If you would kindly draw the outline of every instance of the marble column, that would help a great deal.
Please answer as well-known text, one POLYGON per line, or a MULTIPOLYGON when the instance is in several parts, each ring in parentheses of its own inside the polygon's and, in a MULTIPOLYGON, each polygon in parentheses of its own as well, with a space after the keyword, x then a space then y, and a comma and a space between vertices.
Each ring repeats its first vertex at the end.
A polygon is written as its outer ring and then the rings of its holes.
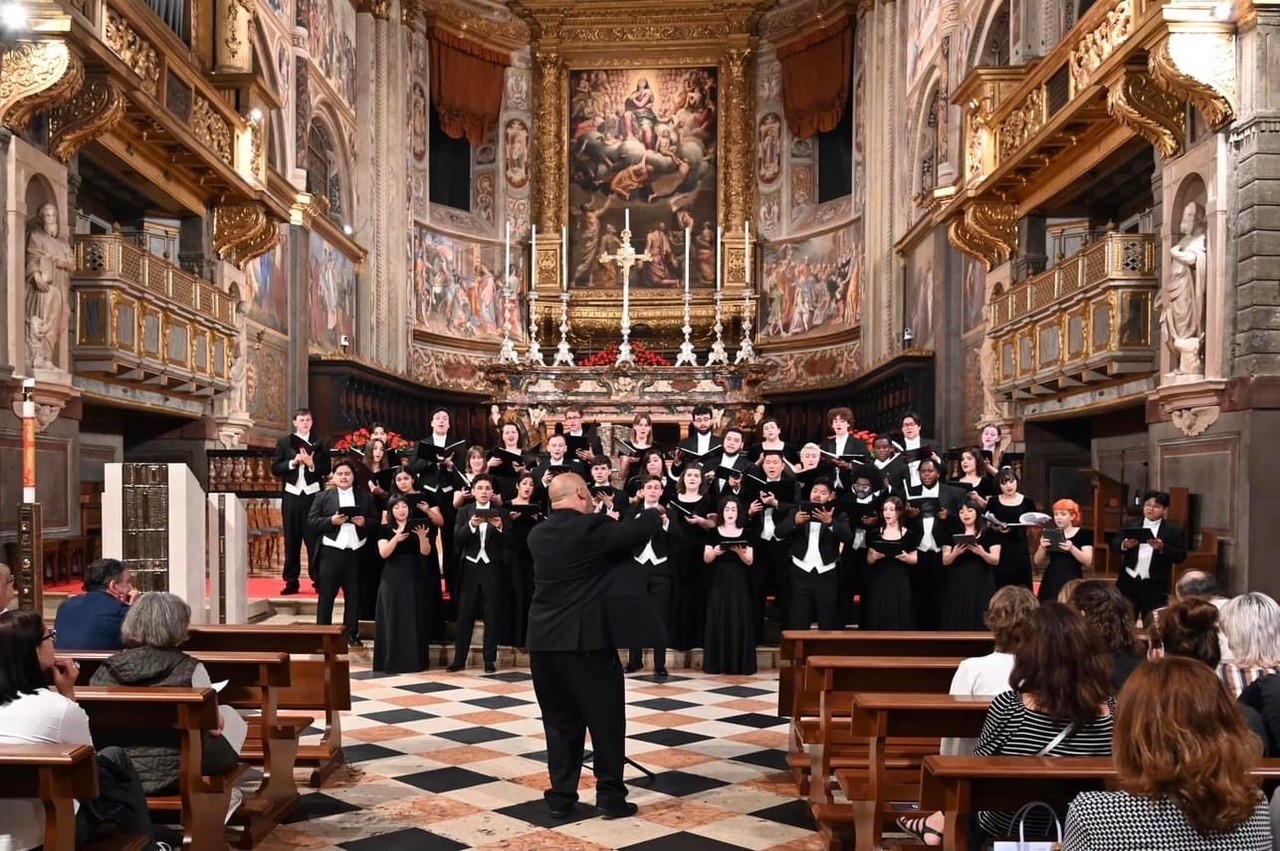
POLYGON ((403 258, 404 252, 391 250, 393 245, 403 246, 405 241, 391 241, 391 212, 394 202, 392 184, 397 181, 403 183, 403 155, 396 160, 392 151, 392 138, 403 135, 404 122, 391 125, 394 119, 401 117, 401 110, 392 108, 392 67, 400 67, 390 59, 390 0, 368 0, 357 5, 357 55, 369 58, 356 66, 356 114, 358 127, 355 186, 361 189, 356 194, 352 219, 359 231, 356 238, 369 253, 360 271, 357 317, 361 355, 385 366, 393 367, 401 323, 395 321, 392 295, 392 253, 403 258))
POLYGON ((893 249, 896 234, 905 230, 905 204, 898 204, 894 194, 907 190, 894 184, 898 169, 894 151, 904 150, 905 121, 901 120, 903 96, 898 51, 900 17, 898 2, 888 0, 863 13, 858 25, 868 27, 866 69, 875 69, 874 85, 863 86, 868 102, 866 112, 866 197, 864 210, 866 267, 864 279, 868 284, 864 317, 864 363, 875 363, 899 348, 902 323, 901 287, 902 273, 893 249))

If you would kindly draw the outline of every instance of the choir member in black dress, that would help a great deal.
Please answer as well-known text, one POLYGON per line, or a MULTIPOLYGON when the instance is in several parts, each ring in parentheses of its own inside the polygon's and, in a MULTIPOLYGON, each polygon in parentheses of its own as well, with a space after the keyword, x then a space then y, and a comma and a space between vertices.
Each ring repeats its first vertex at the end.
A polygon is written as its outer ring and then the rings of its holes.
POLYGON ((911 410, 903 415, 901 422, 903 459, 908 468, 908 483, 914 485, 919 483, 919 463, 925 458, 933 458, 937 463, 941 464, 941 446, 936 441, 921 437, 922 425, 919 415, 911 410))
POLYGON ((1019 491, 1020 483, 1012 467, 1002 468, 997 477, 998 495, 988 501, 987 512, 990 529, 999 536, 1001 544, 1001 558, 995 573, 996 589, 1009 585, 1020 585, 1029 589, 1033 588, 1033 575, 1030 550, 1027 538, 1028 528, 1018 523, 1022 514, 1037 511, 1036 502, 1019 491))
POLYGON ((1045 567, 1037 595, 1039 600, 1043 603, 1056 601, 1060 590, 1069 581, 1083 577, 1083 570, 1093 564, 1092 531, 1079 526, 1081 516, 1078 504, 1071 499, 1060 499, 1053 503, 1052 510, 1055 527, 1042 531, 1040 543, 1035 552, 1034 562, 1037 567, 1045 567))
POLYGON ((1128 522, 1112 540, 1111 550, 1121 555, 1124 562, 1115 587, 1130 601, 1145 624, 1149 622, 1151 612, 1167 604, 1173 566, 1186 560, 1187 552, 1185 531, 1165 518, 1171 500, 1167 492, 1152 490, 1144 494, 1143 519, 1128 522))
POLYGON ((517 478, 530 469, 525 458, 525 451, 519 426, 515 423, 505 422, 501 427, 500 445, 489 452, 486 464, 487 471, 495 481, 498 493, 504 502, 509 500, 515 495, 515 486, 517 478))
POLYGON ((850 474, 852 488, 842 507, 848 518, 855 538, 842 549, 840 571, 842 621, 847 624, 853 621, 853 596, 858 595, 861 599, 860 616, 866 605, 867 532, 879 526, 881 505, 886 494, 876 486, 880 484, 879 472, 867 463, 854 468, 850 474))
POLYGON ((593 500, 596 512, 609 514, 618 520, 618 512, 626 498, 612 485, 612 465, 607 456, 599 456, 590 463, 591 480, 588 487, 593 500))
POLYGON ((909 571, 916 562, 921 532, 907 524, 905 503, 898 496, 887 496, 881 507, 882 527, 869 534, 867 560, 868 564, 866 588, 869 599, 865 618, 860 627, 870 630, 912 630, 915 625, 915 607, 912 597, 913 586, 909 571))
POLYGON ((511 612, 512 632, 515 646, 525 648, 528 629, 528 617, 533 591, 533 573, 532 558, 528 545, 528 534, 545 516, 542 507, 534 502, 536 484, 532 472, 526 472, 517 479, 515 496, 507 504, 506 509, 509 520, 503 542, 506 549, 506 559, 504 565, 508 573, 513 603, 511 612))
POLYGON ((653 448, 653 431, 651 418, 647 414, 639 413, 633 417, 632 433, 629 440, 619 440, 618 462, 621 478, 624 483, 636 474, 636 470, 643 467, 641 460, 646 451, 653 448))
POLYGON ((999 472, 999 446, 1001 435, 999 427, 992 423, 985 423, 981 426, 979 443, 983 459, 983 471, 988 475, 997 476, 999 472))
POLYGON ((786 463, 793 473, 800 469, 800 457, 798 447, 789 443, 782 439, 780 426, 776 418, 768 417, 763 420, 760 425, 761 440, 752 444, 748 451, 748 455, 756 466, 762 466, 763 455, 765 451, 773 451, 780 452, 786 463))
POLYGON ((912 583, 912 599, 915 606, 915 629, 934 630, 939 628, 941 612, 941 592, 943 575, 940 537, 945 537, 945 528, 964 498, 964 491, 940 482, 940 468, 934 458, 927 458, 918 464, 919 485, 907 485, 906 494, 909 512, 922 531, 917 551, 917 558, 910 572, 912 583))
POLYGON ((330 454, 320 439, 312 434, 313 418, 309 409, 299 408, 293 414, 293 433, 280 437, 277 441, 272 463, 272 474, 282 482, 281 502, 285 551, 283 571, 284 587, 281 593, 287 595, 298 594, 301 568, 301 549, 305 544, 308 554, 308 573, 313 586, 318 582, 316 540, 308 519, 311 507, 330 471, 330 454))
POLYGON ((665 484, 664 497, 664 503, 674 492, 674 483, 667 478, 668 463, 659 450, 649 449, 644 451, 640 457, 637 467, 638 472, 627 479, 625 486, 625 496, 633 503, 639 501, 639 492, 646 477, 655 475, 663 478, 665 484))
POLYGON ((673 568, 673 628, 670 634, 670 646, 684 651, 700 645, 705 635, 706 598, 709 587, 702 560, 702 542, 706 532, 715 528, 717 521, 714 511, 714 497, 708 494, 700 465, 689 463, 682 472, 677 492, 667 501, 668 512, 673 524, 681 524, 681 534, 673 568))
POLYGON ((538 500, 545 503, 547 499, 547 490, 554 476, 566 473, 574 473, 587 480, 589 476, 586 469, 581 462, 568 456, 568 446, 564 435, 556 434, 547 439, 548 459, 537 466, 534 471, 536 481, 538 485, 538 500))
POLYGON ((789 538, 792 565, 789 575, 787 629, 808 629, 815 620, 821 630, 835 630, 845 626, 840 622, 837 564, 839 560, 839 545, 851 543, 854 536, 846 515, 835 511, 833 487, 826 479, 817 479, 810 490, 810 507, 802 503, 796 511, 788 514, 779 525, 780 532, 789 538))
POLYGON ((942 629, 954 631, 979 631, 985 628, 984 618, 989 601, 995 590, 993 570, 999 561, 1001 547, 995 534, 987 530, 976 506, 966 502, 957 509, 956 522, 950 525, 952 536, 942 547, 942 561, 946 577, 942 608, 942 629))
POLYGON ((832 482, 836 490, 840 492, 847 491, 851 484, 849 474, 855 464, 867 460, 867 448, 862 441, 850 434, 853 418, 852 411, 846 407, 837 407, 828 411, 828 421, 832 436, 823 442, 820 447, 824 460, 835 468, 832 482))
POLYGON ((445 522, 438 540, 441 562, 444 566, 446 584, 452 599, 456 599, 457 591, 454 573, 456 555, 453 540, 456 512, 453 505, 454 474, 462 448, 466 445, 466 440, 451 431, 451 416, 447 408, 437 407, 431 413, 431 434, 417 443, 408 467, 418 478, 419 489, 430 496, 432 503, 441 507, 445 522))
POLYGON ((713 415, 710 407, 704 404, 699 404, 692 410, 692 419, 693 433, 687 438, 679 443, 676 454, 675 464, 671 474, 677 479, 687 464, 696 463, 705 466, 712 463, 714 454, 718 453, 722 442, 712 432, 712 421, 713 415))
POLYGON ((565 419, 563 425, 563 432, 566 442, 568 457, 578 461, 584 466, 590 464, 593 459, 604 455, 601 442, 594 430, 584 425, 582 409, 577 407, 570 407, 565 410, 565 419))
POLYGON ((998 494, 998 489, 995 478, 985 472, 986 463, 981 451, 976 448, 966 448, 960 451, 960 476, 949 483, 966 491, 969 495, 969 500, 983 511, 986 511, 990 499, 998 494))
MULTIPOLYGON (((668 516, 663 518, 661 528, 654 531, 646 541, 631 548, 631 569, 643 575, 643 586, 654 610, 667 626, 669 636, 672 625, 673 561, 684 545, 683 536, 696 534, 692 528, 683 528, 680 521, 668 516)), ((646 479, 641 488, 642 503, 628 510, 628 518, 641 518, 647 510, 660 508, 665 481, 652 475, 646 479)), ((662 681, 668 677, 665 646, 654 646, 654 677, 662 681)), ((643 668, 643 647, 631 647, 624 673, 635 673, 643 668)))
POLYGON ((379 511, 385 508, 385 502, 388 495, 377 474, 382 473, 384 478, 392 469, 396 469, 398 460, 387 451, 384 442, 372 436, 367 443, 362 458, 363 463, 357 467, 357 486, 368 489, 378 502, 379 511))
POLYGON ((906 486, 904 482, 909 476, 908 468, 902 460, 893 443, 888 436, 880 435, 873 442, 873 457, 872 464, 883 480, 883 484, 876 482, 876 489, 893 493, 904 493, 906 486))
POLYGON ((756 632, 753 620, 750 573, 754 559, 754 552, 739 521, 742 510, 740 502, 734 497, 723 497, 716 507, 721 524, 707 536, 703 557, 711 575, 704 647, 703 670, 707 674, 747 675, 756 673, 756 632))
POLYGON ((454 658, 447 670, 459 671, 465 666, 469 652, 477 613, 483 611, 484 628, 483 655, 485 673, 495 673, 504 567, 503 516, 494 499, 493 482, 487 474, 480 473, 470 482, 473 501, 459 507, 454 536, 459 550, 459 578, 460 584, 454 658))
MULTIPOLYGON (((395 471, 388 497, 401 496, 410 506, 410 520, 427 519, 427 535, 433 548, 433 554, 424 560, 425 580, 424 590, 426 595, 424 605, 427 610, 436 613, 428 619, 432 640, 444 640, 445 614, 439 557, 439 541, 445 526, 445 514, 441 507, 430 502, 431 496, 417 490, 414 476, 403 466, 395 471)), ((391 521, 385 510, 380 519, 384 525, 391 521)))
MULTIPOLYGON (((355 488, 366 490, 373 496, 376 516, 381 517, 386 507, 387 491, 379 482, 386 482, 396 468, 391 465, 392 459, 385 449, 385 429, 381 429, 383 439, 370 436, 363 454, 354 456, 360 460, 355 466, 355 488)), ((364 562, 360 575, 360 619, 365 620, 375 620, 377 602, 384 562, 380 556, 377 547, 366 547, 363 551, 364 562)))
POLYGON ((432 603, 427 586, 429 579, 425 564, 433 554, 425 521, 412 522, 410 506, 402 497, 394 496, 388 500, 388 521, 379 532, 377 549, 384 566, 377 594, 373 667, 375 671, 390 673, 408 673, 429 669, 429 644, 438 611, 432 603))
POLYGON ((332 470, 332 487, 321 493, 312 504, 308 519, 312 532, 320 538, 317 548, 318 593, 317 625, 332 624, 332 613, 338 590, 342 591, 344 602, 344 622, 350 646, 362 646, 359 636, 359 578, 361 563, 361 552, 376 524, 372 495, 354 487, 354 464, 348 458, 335 461, 332 470))
POLYGON ((795 478, 783 475, 787 464, 784 454, 777 450, 765 450, 760 463, 763 476, 748 475, 749 481, 753 476, 756 495, 748 510, 750 535, 754 545, 755 558, 750 571, 753 619, 756 644, 763 643, 767 597, 771 588, 782 612, 786 612, 785 592, 790 571, 790 546, 787 536, 778 532, 778 524, 798 503, 795 478))

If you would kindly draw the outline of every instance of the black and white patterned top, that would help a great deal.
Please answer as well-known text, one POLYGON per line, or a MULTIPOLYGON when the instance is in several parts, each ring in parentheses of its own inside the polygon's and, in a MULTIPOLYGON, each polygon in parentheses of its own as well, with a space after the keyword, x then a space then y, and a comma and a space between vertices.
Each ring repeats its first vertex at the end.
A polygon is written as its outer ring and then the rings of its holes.
POLYGON ((1062 851, 1092 851, 1097 848, 1112 851, 1270 851, 1272 847, 1269 807, 1261 796, 1252 815, 1233 830, 1222 833, 1202 834, 1193 827, 1175 804, 1167 799, 1150 799, 1121 791, 1080 793, 1067 810, 1062 851))
MULTIPOLYGON (((1027 708, 1019 691, 1011 690, 994 697, 987 714, 974 754, 978 756, 1026 756, 1039 754, 1070 722, 1027 708)), ((1114 709, 1112 703, 1112 712, 1076 729, 1054 747, 1047 756, 1110 756, 1114 709)), ((980 828, 988 837, 1003 838, 1011 835, 1012 812, 982 812, 977 815, 980 828)), ((1026 835, 1028 839, 1041 837, 1052 828, 1046 815, 1040 811, 1028 815, 1026 822, 1026 835)))

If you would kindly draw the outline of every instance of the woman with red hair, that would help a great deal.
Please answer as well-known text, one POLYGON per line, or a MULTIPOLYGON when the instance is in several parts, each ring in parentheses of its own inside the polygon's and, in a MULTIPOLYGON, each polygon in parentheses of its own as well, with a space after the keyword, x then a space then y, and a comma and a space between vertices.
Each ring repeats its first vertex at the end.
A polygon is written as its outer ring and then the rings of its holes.
POLYGON ((1081 514, 1079 506, 1074 500, 1061 499, 1053 503, 1052 508, 1055 526, 1042 531, 1040 543, 1035 552, 1034 561, 1036 567, 1044 567, 1044 572, 1037 595, 1042 604, 1055 601, 1061 588, 1071 580, 1083 578, 1083 570, 1093 564, 1092 531, 1080 527, 1081 514))

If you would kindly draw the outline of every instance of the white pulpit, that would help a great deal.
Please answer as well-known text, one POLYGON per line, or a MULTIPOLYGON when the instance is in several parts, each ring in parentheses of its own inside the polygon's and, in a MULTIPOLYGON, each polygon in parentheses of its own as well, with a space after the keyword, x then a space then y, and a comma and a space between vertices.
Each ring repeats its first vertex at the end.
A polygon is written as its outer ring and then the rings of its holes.
POLYGON ((209 623, 243 624, 248 622, 247 584, 248 580, 248 515, 239 498, 234 493, 213 493, 208 496, 208 528, 209 623))

